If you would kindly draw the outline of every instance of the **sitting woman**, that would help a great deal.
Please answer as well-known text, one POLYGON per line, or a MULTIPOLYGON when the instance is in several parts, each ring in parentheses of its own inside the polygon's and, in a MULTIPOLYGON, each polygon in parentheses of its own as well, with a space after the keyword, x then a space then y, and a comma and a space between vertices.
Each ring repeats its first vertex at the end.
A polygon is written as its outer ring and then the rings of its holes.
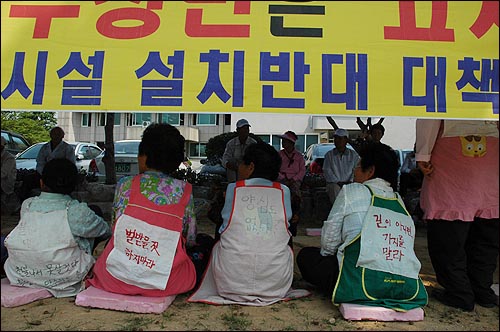
POLYGON ((8 257, 4 266, 5 272, 12 285, 47 289, 54 297, 69 297, 77 294, 84 289, 83 280, 96 260, 92 255, 95 248, 100 242, 109 239, 111 235, 111 229, 108 223, 91 208, 86 204, 71 198, 69 194, 75 190, 78 179, 78 172, 74 163, 65 158, 49 160, 43 169, 40 182, 42 193, 38 196, 29 198, 24 201, 21 208, 19 224, 9 233, 5 240, 8 257))
POLYGON ((213 246, 210 261, 200 286, 188 300, 190 302, 202 302, 212 304, 234 304, 258 306, 265 306, 287 298, 293 280, 294 256, 291 248, 288 244, 291 235, 288 230, 292 213, 289 188, 277 182, 281 162, 281 158, 278 153, 271 145, 264 143, 256 143, 247 147, 238 170, 239 181, 228 184, 225 197, 225 202, 222 212, 223 222, 219 230, 221 239, 213 246))
POLYGON ((409 215, 400 196, 396 193, 398 162, 395 152, 388 146, 382 143, 367 143, 360 151, 360 160, 354 171, 354 183, 343 187, 333 205, 330 213, 322 228, 321 237, 321 248, 305 247, 297 254, 297 264, 304 279, 318 287, 326 296, 331 297, 334 304, 349 303, 384 307, 402 311, 425 306, 428 299, 425 288, 419 276, 421 265, 414 252, 415 227, 412 219, 409 215))
POLYGON ((145 129, 139 146, 138 161, 140 174, 121 178, 115 190, 113 235, 95 264, 92 277, 87 280, 87 284, 106 291, 121 294, 163 297, 188 292, 195 286, 196 278, 195 266, 186 252, 186 247, 195 246, 196 223, 191 185, 187 182, 173 178, 169 174, 177 170, 184 157, 184 138, 176 128, 170 125, 153 123, 145 129))
MULTIPOLYGON (((296 149, 295 144, 298 138, 296 134, 292 131, 288 131, 281 135, 283 149, 279 150, 280 157, 282 158, 282 162, 278 178, 278 181, 288 186, 291 193, 291 202, 293 215, 291 220, 290 231, 293 237, 297 235, 297 228, 299 221, 299 216, 302 200, 301 187, 304 176, 306 172, 304 156, 296 149)), ((291 237, 290 244, 293 245, 291 237)))

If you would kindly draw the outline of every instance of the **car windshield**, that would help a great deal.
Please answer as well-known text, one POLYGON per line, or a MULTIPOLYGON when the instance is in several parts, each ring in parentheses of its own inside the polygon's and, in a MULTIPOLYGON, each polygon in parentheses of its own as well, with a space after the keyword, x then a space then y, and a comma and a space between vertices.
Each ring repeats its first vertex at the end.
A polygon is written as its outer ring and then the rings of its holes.
POLYGON ((114 147, 115 149, 115 154, 132 154, 137 155, 138 153, 139 141, 135 142, 116 142, 114 147))
POLYGON ((44 144, 37 144, 27 149, 18 155, 16 159, 36 159, 40 150, 43 145, 44 144))
POLYGON ((316 150, 315 155, 319 156, 323 156, 329 151, 334 148, 334 145, 318 145, 316 150))

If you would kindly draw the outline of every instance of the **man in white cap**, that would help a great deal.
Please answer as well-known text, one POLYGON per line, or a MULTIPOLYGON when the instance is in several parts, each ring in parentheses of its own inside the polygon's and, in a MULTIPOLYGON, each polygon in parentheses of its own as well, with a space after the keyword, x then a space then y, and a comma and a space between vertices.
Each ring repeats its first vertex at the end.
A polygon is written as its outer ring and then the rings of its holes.
POLYGON ((236 129, 238 136, 228 141, 222 158, 222 164, 226 169, 227 178, 228 182, 235 182, 238 177, 238 166, 241 161, 245 151, 246 147, 257 142, 256 140, 249 136, 250 128, 249 122, 245 119, 239 119, 236 124, 236 129))
POLYGON ((5 147, 7 143, 4 137, 1 137, 1 205, 2 213, 9 213, 13 212, 18 208, 19 202, 16 195, 14 191, 16 178, 17 174, 15 157, 6 150, 5 147))
POLYGON ((333 204, 343 185, 353 182, 354 171, 359 159, 359 155, 355 150, 347 148, 348 138, 348 131, 339 127, 334 134, 334 140, 335 148, 327 152, 325 155, 323 167, 323 171, 326 183, 326 188, 331 204, 333 204))

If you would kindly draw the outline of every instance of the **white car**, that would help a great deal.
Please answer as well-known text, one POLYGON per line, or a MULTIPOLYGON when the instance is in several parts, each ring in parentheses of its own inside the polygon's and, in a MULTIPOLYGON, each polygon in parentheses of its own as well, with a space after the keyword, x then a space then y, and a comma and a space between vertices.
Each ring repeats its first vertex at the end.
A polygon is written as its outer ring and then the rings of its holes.
MULTIPOLYGON (((86 142, 67 142, 74 147, 75 153, 76 165, 78 170, 83 169, 87 171, 91 161, 102 152, 101 148, 95 144, 86 142)), ((36 169, 36 159, 39 152, 41 148, 46 142, 37 143, 32 145, 22 152, 16 156, 16 169, 28 169, 26 170, 36 169)))

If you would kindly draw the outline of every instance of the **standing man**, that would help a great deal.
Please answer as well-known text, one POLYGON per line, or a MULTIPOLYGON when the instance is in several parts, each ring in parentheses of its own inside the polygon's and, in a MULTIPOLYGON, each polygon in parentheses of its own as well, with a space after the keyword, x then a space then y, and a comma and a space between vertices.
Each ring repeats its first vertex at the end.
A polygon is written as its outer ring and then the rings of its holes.
POLYGON ((7 143, 3 136, 1 138, 1 208, 2 212, 10 213, 15 211, 19 206, 19 202, 17 196, 14 191, 16 178, 17 174, 15 157, 6 150, 5 147, 7 143))
POLYGON ((384 135, 385 133, 385 129, 383 125, 379 122, 370 127, 370 133, 371 139, 375 142, 379 143, 384 135))
POLYGON ((21 201, 33 196, 32 191, 34 189, 40 189, 40 181, 43 170, 47 162, 53 159, 66 158, 76 165, 76 158, 73 146, 62 140, 65 134, 61 127, 53 127, 50 132, 50 136, 51 140, 42 146, 36 158, 36 171, 32 174, 27 174, 23 179, 20 195, 21 201))
POLYGON ((65 133, 61 127, 53 127, 50 132, 50 136, 51 140, 42 146, 40 150, 36 159, 37 164, 36 169, 37 173, 41 176, 44 167, 47 162, 53 159, 60 158, 65 158, 76 164, 76 160, 74 148, 69 144, 63 140, 65 133))
POLYGON ((228 182, 235 182, 237 179, 238 167, 241 161, 244 154, 245 149, 251 144, 257 143, 257 141, 249 136, 250 129, 250 125, 246 119, 239 119, 236 124, 236 129, 238 136, 228 141, 222 158, 222 165, 226 168, 227 178, 228 182))
POLYGON ((323 171, 326 183, 326 188, 331 204, 333 204, 343 185, 353 182, 354 170, 360 157, 356 151, 347 148, 348 139, 348 131, 339 127, 334 134, 334 140, 335 148, 327 152, 324 159, 323 171))

